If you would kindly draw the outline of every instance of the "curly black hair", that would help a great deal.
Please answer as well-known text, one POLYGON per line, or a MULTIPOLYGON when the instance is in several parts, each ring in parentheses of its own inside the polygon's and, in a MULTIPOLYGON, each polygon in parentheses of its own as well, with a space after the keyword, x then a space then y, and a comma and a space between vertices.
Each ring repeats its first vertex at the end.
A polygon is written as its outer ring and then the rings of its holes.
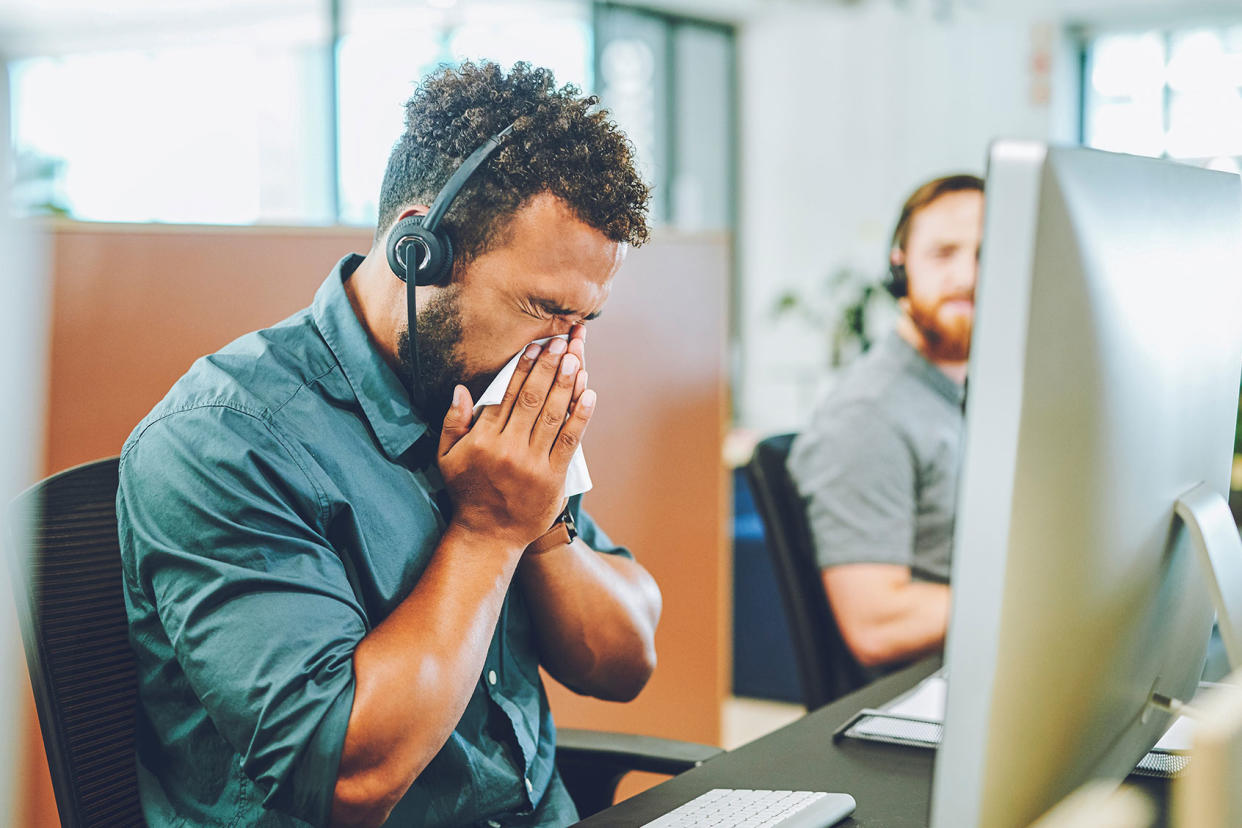
POLYGON ((380 194, 377 240, 381 239, 403 208, 416 203, 429 204, 456 168, 482 143, 512 123, 515 128, 462 188, 440 226, 449 234, 458 264, 466 263, 502 240, 512 215, 532 197, 547 192, 561 199, 575 216, 613 241, 640 245, 648 239, 647 212, 650 190, 635 170, 633 146, 592 96, 585 96, 572 84, 557 88, 551 71, 519 61, 507 74, 493 62, 466 62, 456 67, 445 66, 424 78, 405 106, 405 130, 391 153, 380 194))

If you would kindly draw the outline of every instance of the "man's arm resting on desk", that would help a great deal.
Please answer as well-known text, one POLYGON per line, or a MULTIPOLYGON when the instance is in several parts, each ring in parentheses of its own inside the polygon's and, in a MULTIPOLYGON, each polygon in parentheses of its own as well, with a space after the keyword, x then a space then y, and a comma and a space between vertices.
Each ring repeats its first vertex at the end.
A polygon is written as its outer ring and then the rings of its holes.
POLYGON ((654 637, 662 606, 660 591, 647 570, 628 556, 597 553, 580 538, 542 553, 527 552, 517 572, 529 599, 538 637, 543 666, 559 681, 579 693, 614 701, 629 701, 642 690, 656 665, 654 637))
POLYGON ((875 667, 913 659, 943 647, 948 622, 950 591, 948 585, 914 581, 910 568, 902 565, 861 563, 832 566, 822 570, 822 578, 829 602, 844 640, 859 662, 866 667, 875 667))

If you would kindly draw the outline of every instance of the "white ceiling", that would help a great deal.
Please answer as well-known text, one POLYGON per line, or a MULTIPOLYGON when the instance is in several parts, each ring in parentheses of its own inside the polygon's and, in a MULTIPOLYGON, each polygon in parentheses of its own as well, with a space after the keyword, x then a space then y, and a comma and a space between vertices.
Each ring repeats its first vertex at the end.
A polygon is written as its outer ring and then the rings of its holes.
POLYGON ((744 23, 764 16, 814 9, 843 9, 885 6, 917 11, 949 5, 961 14, 977 18, 1001 17, 1054 18, 1070 21, 1141 21, 1209 17, 1229 17, 1242 19, 1242 0, 618 0, 632 5, 662 9, 689 16, 744 23))
POLYGON ((109 0, 102 2, 95 0, 0 0, 0 22, 9 30, 20 30, 54 28, 77 28, 96 25, 112 26, 132 22, 156 20, 195 19, 213 15, 280 13, 321 10, 326 3, 303 0, 174 0, 109 0))
MULTIPOLYGON (((903 8, 917 12, 948 4, 971 19, 1014 16, 1064 19, 1068 21, 1143 21, 1206 17, 1242 18, 1242 0, 621 0, 634 5, 708 19, 741 23, 805 10, 880 7, 903 8)), ((0 0, 0 35, 9 47, 22 52, 27 38, 45 39, 49 35, 96 30, 160 30, 165 31, 233 18, 243 21, 286 20, 293 16, 322 17, 328 0, 104 0, 0 0)), ((399 0, 402 6, 423 6, 441 9, 455 5, 465 7, 481 0, 399 0)), ((392 0, 343 0, 343 4, 387 2, 392 0)))
POLYGON ((96 42, 100 37, 133 44, 157 42, 175 32, 188 33, 218 29, 223 24, 269 25, 301 29, 323 27, 325 0, 151 0, 0 0, 0 44, 9 55, 38 54, 47 51, 74 50, 75 44, 96 42))

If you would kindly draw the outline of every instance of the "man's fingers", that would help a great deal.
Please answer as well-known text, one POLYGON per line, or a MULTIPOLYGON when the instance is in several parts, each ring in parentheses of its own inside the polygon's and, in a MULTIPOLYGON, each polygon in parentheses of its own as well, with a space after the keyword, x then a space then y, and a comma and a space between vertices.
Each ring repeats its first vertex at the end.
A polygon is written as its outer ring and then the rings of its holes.
POLYGON ((472 401, 468 391, 464 386, 456 385, 454 389, 452 402, 443 422, 438 447, 438 454, 442 457, 447 454, 458 441, 470 430, 471 420, 472 401))
POLYGON ((547 395, 543 408, 531 431, 530 442, 533 449, 543 456, 547 456, 558 433, 567 416, 577 378, 581 375, 579 359, 573 353, 566 353, 561 360, 551 389, 547 395))
POLYGON ((583 369, 578 372, 574 385, 573 392, 571 398, 571 406, 577 403, 583 392, 586 388, 588 379, 588 375, 587 370, 583 369))
POLYGON ((574 452, 580 444, 583 434, 596 406, 597 396, 593 389, 586 389, 574 406, 552 447, 550 458, 553 467, 559 470, 566 470, 574 452))
POLYGON ((500 403, 495 405, 485 406, 480 413, 479 422, 497 430, 503 429, 516 400, 519 392, 543 348, 539 345, 533 343, 527 346, 519 360, 500 403))
POLYGON ((584 369, 586 364, 585 355, 585 341, 586 337, 584 325, 578 324, 573 327, 569 335, 568 352, 574 354, 580 361, 584 369))
POLYGON ((557 372, 561 359, 567 348, 567 343, 561 339, 553 339, 545 345, 542 353, 526 375, 511 404, 511 410, 504 426, 504 432, 514 431, 524 442, 529 440, 536 420, 540 416, 557 372))

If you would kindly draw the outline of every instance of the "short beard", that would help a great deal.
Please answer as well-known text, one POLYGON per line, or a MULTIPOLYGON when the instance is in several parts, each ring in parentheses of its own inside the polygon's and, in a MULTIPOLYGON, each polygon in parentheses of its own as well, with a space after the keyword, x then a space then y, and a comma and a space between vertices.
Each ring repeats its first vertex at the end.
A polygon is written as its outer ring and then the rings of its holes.
POLYGON ((922 335, 928 357, 934 361, 951 362, 962 362, 968 358, 972 335, 973 319, 969 317, 957 317, 951 324, 945 324, 940 321, 938 313, 941 302, 959 297, 948 297, 929 307, 925 304, 916 301, 910 297, 909 316, 922 335))
MULTIPOLYGON (((412 398, 414 407, 424 418, 428 426, 438 431, 451 405, 455 386, 466 381, 464 365, 459 349, 462 332, 459 302, 459 287, 451 284, 438 294, 417 314, 417 329, 419 362, 414 392, 412 398)), ((409 391, 412 377, 409 327, 399 333, 398 344, 398 359, 403 371, 402 382, 409 391)))

